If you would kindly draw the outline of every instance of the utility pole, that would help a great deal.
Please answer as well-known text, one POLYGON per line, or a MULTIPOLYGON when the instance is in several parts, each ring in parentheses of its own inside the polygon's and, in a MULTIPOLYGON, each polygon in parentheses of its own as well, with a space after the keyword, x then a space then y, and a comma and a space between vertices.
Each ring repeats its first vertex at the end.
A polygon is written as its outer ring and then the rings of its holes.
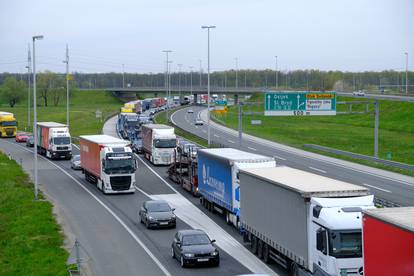
POLYGON ((208 108, 207 113, 208 119, 207 117, 208 133, 207 137, 208 142, 208 146, 212 145, 211 144, 210 129, 210 29, 217 27, 215 26, 203 26, 200 28, 205 29, 207 29, 208 37, 208 70, 207 89, 208 94, 207 101, 207 106, 208 108))
POLYGON ((405 82, 406 86, 406 94, 408 94, 408 52, 405 52, 406 58, 406 84, 405 82))
POLYGON ((183 64, 177 64, 178 68, 179 68, 178 73, 178 83, 179 97, 180 105, 182 101, 181 96, 182 98, 181 93, 181 69, 183 64))
POLYGON ((69 52, 68 45, 66 45, 66 59, 62 62, 66 64, 66 86, 67 98, 66 96, 67 112, 66 116, 67 118, 67 125, 69 129, 70 118, 69 115, 70 114, 69 109, 69 52))
POLYGON ((43 35, 32 36, 33 44, 33 95, 34 117, 33 129, 34 143, 34 148, 33 152, 34 156, 34 167, 35 193, 35 200, 38 200, 38 170, 37 149, 38 145, 37 128, 37 108, 36 97, 37 99, 36 90, 36 78, 35 47, 35 41, 43 39, 43 35))
POLYGON ((166 65, 165 82, 166 96, 167 100, 166 117, 168 123, 169 116, 168 114, 169 108, 169 73, 169 65, 168 54, 172 52, 171 50, 163 50, 162 52, 166 53, 166 65))
POLYGON ((278 56, 275 56, 275 81, 276 91, 278 88, 278 56))
POLYGON ((202 61, 200 58, 199 63, 199 67, 200 71, 198 72, 200 72, 199 79, 200 77, 199 84, 201 89, 202 85, 202 61))
POLYGON ((28 45, 28 65, 26 67, 28 70, 28 123, 28 127, 30 127, 31 123, 30 124, 31 118, 30 114, 31 98, 30 87, 31 87, 30 83, 31 67, 31 60, 30 45, 28 45))

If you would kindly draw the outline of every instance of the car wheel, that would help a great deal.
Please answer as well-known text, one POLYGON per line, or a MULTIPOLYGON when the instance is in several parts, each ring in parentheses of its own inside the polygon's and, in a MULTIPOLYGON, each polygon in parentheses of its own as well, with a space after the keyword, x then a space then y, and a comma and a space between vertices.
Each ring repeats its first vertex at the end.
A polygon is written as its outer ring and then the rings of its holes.
POLYGON ((214 266, 218 267, 220 264, 220 259, 218 258, 214 264, 214 266))
POLYGON ((175 258, 175 253, 173 247, 171 247, 171 256, 174 260, 175 258))
POLYGON ((150 227, 148 219, 146 219, 145 224, 146 228, 149 229, 150 227))
POLYGON ((185 268, 183 267, 185 267, 184 259, 182 255, 181 254, 180 261, 181 267, 185 268))
POLYGON ((141 215, 139 215, 140 217, 140 223, 143 223, 143 220, 141 215))

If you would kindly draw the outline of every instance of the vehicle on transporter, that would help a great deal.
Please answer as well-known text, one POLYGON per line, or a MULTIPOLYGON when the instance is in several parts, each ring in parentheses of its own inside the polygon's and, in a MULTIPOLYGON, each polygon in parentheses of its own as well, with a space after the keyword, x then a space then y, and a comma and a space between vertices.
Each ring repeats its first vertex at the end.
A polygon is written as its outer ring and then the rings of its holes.
POLYGON ((200 195, 200 203, 211 211, 216 211, 225 215, 227 224, 233 224, 236 228, 240 229, 240 212, 242 207, 240 203, 239 169, 248 168, 275 167, 276 163, 273 158, 242 151, 232 148, 215 148, 211 149, 200 149, 197 151, 198 167, 198 191, 200 195))
POLYGON ((174 128, 166 125, 158 124, 147 124, 142 126, 141 130, 142 136, 142 143, 143 151, 145 156, 152 164, 157 165, 171 165, 174 161, 174 154, 176 146, 176 136, 174 133, 174 128))
POLYGON ((266 262, 273 261, 292 271, 292 275, 352 275, 363 276, 363 268, 361 225, 362 210, 366 209, 375 208, 372 196, 367 188, 287 167, 276 167, 274 168, 245 168, 240 171, 241 222, 243 229, 243 240, 250 244, 251 251, 266 262))
POLYGON ((80 137, 80 163, 86 179, 97 186, 104 194, 113 193, 135 193, 135 172, 137 168, 137 164, 132 151, 127 141, 106 135, 86 135, 80 137))
POLYGON ((180 185, 194 196, 198 196, 198 173, 197 150, 200 148, 194 144, 187 142, 183 142, 181 141, 176 150, 174 160, 175 161, 169 168, 167 173, 170 179, 176 183, 180 185))

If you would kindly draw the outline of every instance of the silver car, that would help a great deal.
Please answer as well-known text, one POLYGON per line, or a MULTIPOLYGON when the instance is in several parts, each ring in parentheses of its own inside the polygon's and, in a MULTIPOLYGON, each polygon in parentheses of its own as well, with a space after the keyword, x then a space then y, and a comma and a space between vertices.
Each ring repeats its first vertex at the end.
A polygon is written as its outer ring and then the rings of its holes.
POLYGON ((81 168, 81 164, 80 155, 74 155, 71 160, 70 163, 71 161, 71 168, 75 170, 80 170, 81 168))

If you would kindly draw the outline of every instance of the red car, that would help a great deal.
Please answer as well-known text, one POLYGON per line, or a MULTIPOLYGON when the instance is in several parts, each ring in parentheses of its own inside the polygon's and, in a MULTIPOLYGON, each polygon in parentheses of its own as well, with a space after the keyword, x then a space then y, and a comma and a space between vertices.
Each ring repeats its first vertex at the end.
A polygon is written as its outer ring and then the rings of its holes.
POLYGON ((30 134, 25 132, 19 132, 16 134, 15 141, 20 143, 21 142, 26 142, 30 134))

